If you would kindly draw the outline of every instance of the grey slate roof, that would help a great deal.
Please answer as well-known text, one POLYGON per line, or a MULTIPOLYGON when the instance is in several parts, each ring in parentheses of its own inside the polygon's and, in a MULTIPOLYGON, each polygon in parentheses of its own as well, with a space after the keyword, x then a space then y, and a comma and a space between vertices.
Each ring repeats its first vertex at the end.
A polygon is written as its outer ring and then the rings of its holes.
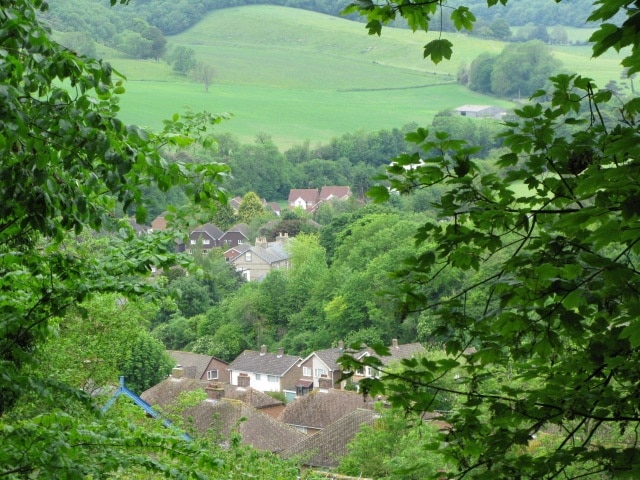
POLYGON ((288 458, 295 456, 302 456, 304 463, 309 466, 322 467, 337 467, 341 459, 347 452, 347 445, 360 430, 363 424, 372 425, 377 415, 376 412, 368 409, 357 409, 336 421, 325 429, 304 439, 298 443, 282 452, 281 457, 288 458))
POLYGON ((316 356, 320 358, 331 370, 339 370, 340 368, 337 362, 338 358, 347 353, 345 349, 336 347, 334 348, 315 351, 316 356))
POLYGON ((233 370, 272 375, 282 376, 301 359, 299 356, 285 355, 278 356, 277 354, 269 353, 268 352, 263 354, 259 351, 245 350, 229 365, 228 369, 233 370))
POLYGON ((290 425, 320 429, 324 429, 344 416, 360 408, 367 409, 373 409, 374 402, 369 398, 355 392, 340 390, 331 390, 324 392, 315 390, 310 393, 297 398, 288 404, 278 418, 281 421, 290 425))

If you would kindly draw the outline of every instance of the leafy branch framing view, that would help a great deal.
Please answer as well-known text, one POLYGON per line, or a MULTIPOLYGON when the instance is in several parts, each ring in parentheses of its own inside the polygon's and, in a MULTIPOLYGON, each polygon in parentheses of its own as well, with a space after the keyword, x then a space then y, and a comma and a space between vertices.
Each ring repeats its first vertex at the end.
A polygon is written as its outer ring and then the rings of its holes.
MULTIPOLYGON (((425 432, 421 453, 397 469, 406 476, 460 479, 640 478, 639 422, 640 278, 637 264, 640 232, 639 98, 617 103, 610 90, 600 90, 589 78, 557 73, 549 91, 538 91, 505 122, 499 173, 484 173, 472 156, 479 149, 445 133, 420 128, 406 136, 419 153, 399 155, 369 194, 378 203, 423 188, 442 188, 434 219, 424 221, 416 238, 416 253, 397 270, 390 298, 401 299, 400 315, 421 312, 431 320, 431 335, 444 343, 446 354, 436 359, 404 360, 401 368, 387 369, 374 355, 359 362, 345 356, 342 364, 354 373, 361 366, 375 367, 383 376, 360 382, 364 395, 383 395, 417 422, 446 396, 447 409, 439 412, 444 427, 438 432, 425 432), (429 290, 441 275, 461 270, 467 280, 456 293, 433 302, 429 290)), ((119 75, 106 63, 82 57, 52 41, 35 16, 43 1, 4 1, 0 13, 0 124, 0 432, 0 478, 148 478, 149 473, 173 478, 242 477, 244 471, 233 468, 245 454, 236 444, 229 453, 203 438, 190 444, 162 430, 131 428, 128 418, 98 414, 89 395, 47 375, 35 359, 52 336, 55 320, 97 293, 153 297, 158 287, 141 276, 154 267, 189 266, 191 262, 171 249, 178 233, 138 238, 114 212, 133 208, 138 221, 146 220, 143 188, 153 184, 163 191, 182 184, 195 204, 211 211, 227 197, 219 182, 230 172, 223 163, 167 163, 159 149, 214 145, 209 130, 224 118, 206 113, 177 114, 156 134, 118 120, 119 75), (86 231, 110 233, 105 242, 80 237, 86 231)), ((382 35, 384 26, 401 16, 414 31, 427 31, 447 14, 457 30, 471 30, 476 19, 467 6, 450 9, 445 1, 359 0, 344 10, 366 17, 368 33, 382 35)), ((628 76, 640 71, 639 12, 633 1, 596 1, 589 20, 601 24, 591 38, 595 57, 611 50, 623 51, 628 76)), ((264 455, 241 464, 248 475, 297 475, 297 469, 264 455)), ((452 57, 454 44, 440 37, 424 46, 424 56, 436 63, 452 57)), ((142 336, 137 342, 150 352, 157 346, 142 336)), ((489 8, 508 1, 488 0, 489 8)), ((389 414, 391 426, 400 421, 389 414)), ((191 216, 182 225, 198 222, 191 216)))

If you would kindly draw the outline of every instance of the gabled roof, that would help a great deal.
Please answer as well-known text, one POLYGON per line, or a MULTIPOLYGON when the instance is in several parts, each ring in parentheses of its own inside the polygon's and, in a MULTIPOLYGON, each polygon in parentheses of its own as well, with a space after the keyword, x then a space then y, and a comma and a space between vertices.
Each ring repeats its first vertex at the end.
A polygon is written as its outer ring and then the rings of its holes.
POLYGON ((277 263, 278 262, 289 259, 289 254, 284 247, 283 242, 269 242, 267 248, 264 248, 260 246, 254 246, 247 244, 241 249, 236 247, 228 250, 224 253, 235 251, 238 253, 230 258, 231 263, 247 252, 250 251, 265 262, 269 264, 277 263))
POLYGON ((297 398, 288 404, 278 418, 281 421, 290 425, 320 429, 325 428, 349 413, 359 408, 372 409, 374 402, 369 398, 355 392, 340 390, 330 390, 325 392, 315 391, 297 398))
POLYGON ((181 393, 203 389, 206 383, 193 378, 176 378, 170 377, 148 389, 140 395, 143 400, 152 405, 158 405, 163 407, 175 401, 181 393))
POLYGON ((242 197, 238 196, 236 196, 229 200, 229 205, 236 211, 237 211, 242 202, 242 197))
POLYGON ((305 465, 320 467, 337 467, 341 459, 347 452, 347 446, 364 424, 371 425, 377 416, 375 411, 367 409, 358 409, 341 418, 323 430, 302 440, 298 443, 282 452, 281 456, 285 458, 302 455, 305 465), (304 454, 312 454, 308 459, 304 454))
POLYGON ((304 434, 237 400, 230 400, 224 399, 220 401, 207 400, 185 411, 185 415, 193 418, 195 428, 200 432, 212 431, 221 437, 223 441, 228 440, 230 432, 236 429, 242 437, 242 442, 258 449, 275 452, 281 451, 294 445, 304 439, 304 434))
POLYGON ((335 347, 337 348, 333 348, 315 351, 306 357, 302 362, 305 362, 314 355, 318 357, 331 371, 340 370, 340 366, 338 365, 337 361, 343 354, 347 353, 344 348, 335 347))
POLYGON ((398 361, 411 358, 419 354, 426 352, 425 348, 422 344, 418 343, 401 344, 397 344, 397 341, 394 341, 390 348, 390 356, 381 357, 382 362, 386 365, 394 361, 398 361))
POLYGON ((191 234, 196 233, 205 233, 214 240, 218 240, 222 236, 224 232, 216 226, 208 223, 200 226, 191 231, 191 234))
POLYGON ((307 202, 311 202, 313 203, 317 202, 319 193, 317 189, 291 189, 288 200, 290 203, 294 202, 299 198, 307 202))
POLYGON ((351 194, 349 186, 325 186, 320 190, 319 200, 324 201, 335 199, 344 199, 348 198, 351 194))
POLYGON ((227 256, 227 254, 231 254, 235 253, 235 256, 230 256, 232 259, 249 251, 252 247, 253 246, 247 243, 243 243, 230 248, 224 252, 224 255, 227 256))
POLYGON ((282 376, 295 365, 300 359, 300 357, 289 355, 279 355, 271 353, 262 353, 258 351, 245 350, 228 367, 229 370, 243 371, 271 375, 282 376))
POLYGON ((223 236, 229 233, 236 233, 234 232, 240 233, 247 238, 249 233, 249 228, 247 224, 243 223, 240 223, 233 226, 226 231, 222 236, 223 236))
MULTIPOLYGON (((199 390, 203 390, 211 382, 201 381, 196 379, 183 377, 179 378, 170 377, 142 393, 141 398, 151 405, 158 405, 163 407, 172 403, 178 398, 181 393, 199 390)), ((282 405, 282 402, 264 393, 249 387, 244 388, 226 384, 219 384, 224 390, 223 398, 241 401, 248 405, 258 409, 282 405)))
POLYGON ((223 385, 224 390, 224 398, 232 399, 241 401, 248 405, 258 409, 283 405, 283 402, 274 398, 267 394, 249 387, 238 387, 228 384, 223 385))
POLYGON ((181 366, 184 368, 186 376, 191 378, 200 379, 205 373, 207 368, 211 361, 215 359, 225 365, 229 364, 215 357, 188 352, 172 350, 167 350, 172 359, 176 361, 176 364, 181 366))

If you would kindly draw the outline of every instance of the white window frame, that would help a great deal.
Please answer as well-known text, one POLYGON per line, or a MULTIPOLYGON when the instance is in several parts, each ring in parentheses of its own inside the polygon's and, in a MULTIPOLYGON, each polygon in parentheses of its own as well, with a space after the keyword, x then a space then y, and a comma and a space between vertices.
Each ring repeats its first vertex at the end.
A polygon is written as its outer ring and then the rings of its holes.
POLYGON ((267 375, 267 381, 271 383, 278 383, 280 377, 276 375, 267 375))
POLYGON ((261 375, 260 373, 256 373, 255 376, 256 381, 261 381, 261 375))
POLYGON ((320 377, 323 375, 328 375, 328 373, 325 369, 321 368, 316 368, 315 371, 315 377, 320 377))
POLYGON ((308 377, 312 377, 312 368, 310 367, 303 366, 303 376, 308 377))
POLYGON ((243 243, 241 238, 240 240, 239 238, 238 242, 238 246, 239 245, 243 243))
POLYGON ((205 239, 207 238, 203 239, 203 245, 210 245, 210 239, 205 239))
POLYGON ((191 245, 195 245, 197 244, 197 240, 195 239, 191 239, 190 242, 191 245))
POLYGON ((216 380, 219 378, 219 374, 218 369, 207 370, 207 380, 216 380))
POLYGON ((248 251, 245 254, 245 261, 247 262, 251 262, 252 260, 252 252, 248 251))

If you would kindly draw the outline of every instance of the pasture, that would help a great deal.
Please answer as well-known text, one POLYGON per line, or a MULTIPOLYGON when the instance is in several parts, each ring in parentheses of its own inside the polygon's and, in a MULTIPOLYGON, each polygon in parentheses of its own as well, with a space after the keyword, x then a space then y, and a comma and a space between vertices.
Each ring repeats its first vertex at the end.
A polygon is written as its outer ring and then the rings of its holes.
MULTIPOLYGON (((212 65, 217 73, 207 94, 203 86, 173 72, 165 62, 139 61, 114 57, 110 58, 115 68, 127 76, 126 93, 121 100, 121 116, 126 121, 160 129, 162 120, 186 108, 233 113, 233 119, 222 124, 217 131, 233 133, 246 143, 260 133, 269 134, 282 149, 308 139, 313 144, 359 129, 372 130, 395 128, 413 122, 423 125, 429 123, 437 112, 469 103, 511 107, 510 102, 477 94, 454 83, 460 65, 468 65, 482 52, 500 53, 505 43, 449 33, 443 34, 455 44, 453 58, 436 66, 422 58, 422 46, 437 34, 413 33, 407 29, 384 28, 381 37, 369 36, 363 24, 306 11, 273 6, 249 6, 214 11, 188 31, 168 39, 170 48, 181 45, 194 49, 198 60, 212 65)), ((554 50, 567 69, 594 77, 602 86, 610 79, 619 79, 621 70, 615 57, 591 61, 589 47, 560 47, 554 50)))

